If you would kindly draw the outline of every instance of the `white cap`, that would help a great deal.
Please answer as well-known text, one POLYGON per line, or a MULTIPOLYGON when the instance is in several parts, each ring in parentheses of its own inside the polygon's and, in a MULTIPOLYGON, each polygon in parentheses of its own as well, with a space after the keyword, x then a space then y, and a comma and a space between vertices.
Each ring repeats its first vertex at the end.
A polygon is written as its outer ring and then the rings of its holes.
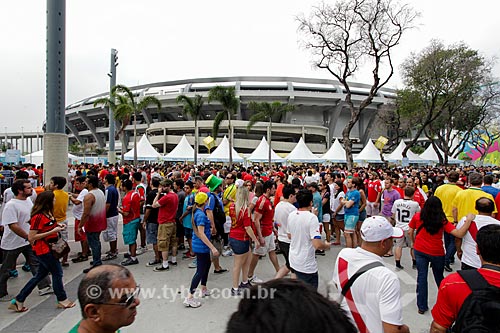
POLYGON ((238 188, 243 186, 244 185, 244 181, 241 179, 237 179, 235 182, 235 186, 238 188))
POLYGON ((384 240, 390 238, 399 238, 403 237, 404 233, 402 229, 397 227, 393 227, 390 223, 385 217, 381 216, 373 216, 364 220, 361 227, 360 233, 363 240, 369 242, 376 242, 384 240))

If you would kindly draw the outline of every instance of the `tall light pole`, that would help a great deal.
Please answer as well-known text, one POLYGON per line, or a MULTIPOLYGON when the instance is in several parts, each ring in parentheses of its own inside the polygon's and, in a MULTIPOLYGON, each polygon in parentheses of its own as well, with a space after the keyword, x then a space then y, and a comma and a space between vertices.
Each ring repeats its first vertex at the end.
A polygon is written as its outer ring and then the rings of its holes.
MULTIPOLYGON (((110 165, 116 163, 115 142, 115 124, 114 113, 110 105, 108 109, 109 125, 109 139, 108 162, 110 165)), ((117 58, 118 50, 111 48, 110 69, 110 73, 107 74, 110 78, 110 93, 109 97, 112 105, 114 102, 114 97, 112 93, 112 89, 116 86, 116 68, 118 65, 117 58)))
POLYGON ((24 155, 24 128, 25 127, 21 126, 21 155, 24 155))

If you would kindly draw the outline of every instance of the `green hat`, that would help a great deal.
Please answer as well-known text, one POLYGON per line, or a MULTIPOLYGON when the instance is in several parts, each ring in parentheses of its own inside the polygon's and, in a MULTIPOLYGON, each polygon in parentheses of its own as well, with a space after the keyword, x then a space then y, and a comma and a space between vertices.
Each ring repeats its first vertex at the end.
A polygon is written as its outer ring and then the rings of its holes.
POLYGON ((207 179, 205 183, 209 188, 211 192, 212 192, 223 183, 223 180, 219 178, 214 175, 210 175, 207 179))

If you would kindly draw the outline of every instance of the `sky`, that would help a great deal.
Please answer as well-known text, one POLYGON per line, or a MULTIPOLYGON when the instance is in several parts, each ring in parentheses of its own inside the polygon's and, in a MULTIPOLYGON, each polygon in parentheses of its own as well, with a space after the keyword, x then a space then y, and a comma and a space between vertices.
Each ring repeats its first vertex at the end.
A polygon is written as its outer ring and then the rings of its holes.
MULTIPOLYGON (((158 0, 66 0, 66 105, 109 90, 110 48, 118 49, 117 83, 129 86, 181 79, 232 76, 292 76, 334 79, 327 71, 314 68, 309 51, 301 48, 296 17, 303 13, 307 15, 319 0, 212 0, 171 1, 158 0)), ((40 130, 45 117, 46 15, 46 0, 25 0, 9 1, 3 0, 0 5, 0 95, 2 102, 0 109, 0 133, 40 130)), ((419 52, 434 39, 442 40, 446 44, 464 42, 487 58, 497 58, 500 54, 500 44, 496 35, 500 30, 499 10, 500 2, 492 0, 406 0, 421 15, 415 22, 416 28, 405 33, 400 44, 394 51, 395 74, 386 87, 403 88, 398 67, 413 52, 419 52)), ((352 79, 357 82, 369 83, 369 69, 365 68, 352 79)), ((493 75, 500 78, 500 65, 495 65, 493 75)))

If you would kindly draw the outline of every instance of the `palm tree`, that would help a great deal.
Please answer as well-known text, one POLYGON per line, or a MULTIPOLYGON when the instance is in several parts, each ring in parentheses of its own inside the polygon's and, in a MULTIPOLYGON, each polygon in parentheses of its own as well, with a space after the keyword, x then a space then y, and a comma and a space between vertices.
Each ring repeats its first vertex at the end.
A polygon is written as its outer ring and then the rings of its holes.
MULTIPOLYGON (((118 102, 114 102, 107 98, 100 98, 94 102, 94 106, 101 104, 110 107, 114 114, 115 119, 121 121, 122 125, 117 134, 118 135, 123 133, 131 118, 133 115, 134 121, 134 165, 137 165, 137 134, 136 123, 137 113, 145 109, 150 105, 156 105, 159 112, 161 109, 161 103, 155 96, 148 96, 141 98, 137 104, 134 95, 130 89, 123 85, 118 85, 112 88, 112 94, 118 102)), ((121 156, 123 164, 124 150, 124 137, 122 134, 122 150, 121 156)))
POLYGON ((250 118, 247 127, 247 132, 254 126, 256 122, 261 122, 268 121, 269 124, 268 127, 267 139, 268 143, 268 164, 271 169, 271 154, 272 150, 271 145, 272 141, 271 137, 272 133, 272 119, 274 118, 283 116, 286 113, 294 110, 296 106, 275 101, 274 103, 263 102, 259 103, 253 101, 248 104, 248 108, 255 112, 250 118))
POLYGON ((229 166, 232 167, 233 134, 231 122, 231 116, 235 114, 238 108, 239 101, 235 94, 235 87, 227 87, 217 86, 209 90, 208 98, 208 102, 217 101, 220 103, 223 109, 223 112, 219 112, 216 116, 214 120, 213 129, 213 136, 216 137, 219 131, 220 124, 226 116, 228 121, 229 143, 229 166))
POLYGON ((200 117, 202 108, 204 103, 202 99, 202 96, 197 94, 192 98, 188 97, 184 95, 180 95, 176 98, 177 103, 183 103, 183 114, 188 115, 194 119, 195 129, 195 135, 194 164, 197 165, 198 155, 199 136, 198 129, 198 120, 200 117))

